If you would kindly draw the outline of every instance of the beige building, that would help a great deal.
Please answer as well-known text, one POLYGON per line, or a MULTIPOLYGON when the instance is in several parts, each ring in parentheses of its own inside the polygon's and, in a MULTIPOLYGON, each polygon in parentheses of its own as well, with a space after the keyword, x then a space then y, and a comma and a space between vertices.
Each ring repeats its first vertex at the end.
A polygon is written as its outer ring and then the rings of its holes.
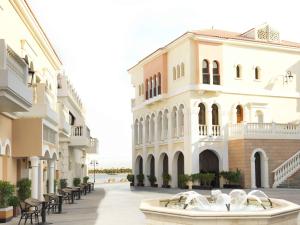
MULTIPOLYGON (((61 94, 57 79, 62 67, 62 63, 56 53, 39 24, 26 1, 22 0, 0 1, 0 120, 0 179, 10 181, 15 184, 18 179, 25 178, 30 178, 32 182, 32 197, 37 198, 43 198, 43 193, 48 191, 53 192, 54 184, 54 180, 61 178, 60 161, 61 149, 64 149, 64 138, 71 140, 76 134, 72 135, 69 117, 62 116, 66 110, 62 107, 61 94), (47 191, 47 180, 49 188, 47 191)), ((75 172, 74 176, 82 177, 85 173, 79 173, 75 172)), ((85 126, 84 120, 81 125, 85 126)), ((81 153, 83 158, 85 153, 81 153)))
MULTIPOLYGON (((217 175, 213 185, 219 186, 218 172, 223 171, 241 169, 243 176, 242 184, 246 187, 277 187, 296 174, 300 167, 300 144, 299 109, 300 91, 299 87, 300 63, 300 44, 281 40, 280 33, 267 24, 263 24, 243 33, 231 32, 213 29, 187 32, 170 43, 147 56, 129 69, 132 84, 135 89, 135 97, 132 101, 133 121, 132 129, 133 139, 132 152, 133 170, 135 174, 156 175, 158 182, 158 186, 162 186, 162 173, 168 173, 172 176, 171 185, 177 187, 179 174, 192 174, 204 171, 213 172, 217 175)), ((149 181, 145 177, 145 184, 149 186, 149 181)))

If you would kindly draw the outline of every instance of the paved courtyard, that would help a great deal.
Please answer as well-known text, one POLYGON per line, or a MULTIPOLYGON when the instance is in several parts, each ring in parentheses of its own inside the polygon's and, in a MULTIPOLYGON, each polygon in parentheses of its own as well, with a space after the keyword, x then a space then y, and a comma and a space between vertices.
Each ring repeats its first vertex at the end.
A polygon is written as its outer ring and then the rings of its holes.
MULTIPOLYGON (((170 196, 181 191, 182 190, 176 189, 136 188, 131 190, 128 183, 123 183, 121 184, 109 184, 97 185, 94 192, 85 196, 80 200, 76 201, 75 204, 63 204, 63 214, 50 214, 47 218, 47 222, 60 225, 120 225, 118 224, 127 225, 142 225, 146 223, 143 215, 139 210, 140 200, 148 198, 155 198, 165 196, 170 196)), ((300 204, 300 189, 265 189, 264 191, 270 196, 276 198, 282 198, 300 204)), ((9 225, 18 224, 18 217, 9 223, 9 225)), ((201 191, 201 193, 208 194, 210 191, 201 191)))

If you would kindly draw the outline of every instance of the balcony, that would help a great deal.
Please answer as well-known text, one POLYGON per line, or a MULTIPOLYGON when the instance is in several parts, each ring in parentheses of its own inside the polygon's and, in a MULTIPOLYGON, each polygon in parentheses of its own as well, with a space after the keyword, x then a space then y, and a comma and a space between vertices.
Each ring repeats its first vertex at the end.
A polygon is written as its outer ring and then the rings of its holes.
POLYGON ((86 126, 72 126, 71 129, 70 146, 87 147, 88 149, 91 145, 90 135, 90 131, 88 127, 86 126))
POLYGON ((87 153, 92 154, 99 154, 99 148, 98 143, 99 145, 98 140, 97 138, 92 138, 91 136, 90 141, 90 146, 87 150, 87 153))
POLYGON ((56 125, 59 123, 58 113, 56 112, 56 108, 57 106, 55 100, 55 96, 46 86, 46 84, 42 83, 38 83, 32 87, 33 97, 33 103, 34 103, 30 111, 26 113, 24 113, 24 117, 35 117, 44 118, 48 120, 52 123, 56 125))
POLYGON ((71 133, 71 127, 68 121, 68 119, 69 113, 67 109, 64 105, 65 104, 60 103, 59 106, 59 128, 62 134, 68 137, 71 133))
POLYGON ((27 65, 22 58, 19 57, 11 48, 7 46, 3 38, 0 42, 0 112, 25 112, 29 110, 32 105, 32 93, 27 84, 28 69, 27 65))
POLYGON ((289 124, 269 123, 242 123, 238 124, 235 124, 229 125, 229 139, 299 139, 300 137, 300 125, 296 124, 289 124))

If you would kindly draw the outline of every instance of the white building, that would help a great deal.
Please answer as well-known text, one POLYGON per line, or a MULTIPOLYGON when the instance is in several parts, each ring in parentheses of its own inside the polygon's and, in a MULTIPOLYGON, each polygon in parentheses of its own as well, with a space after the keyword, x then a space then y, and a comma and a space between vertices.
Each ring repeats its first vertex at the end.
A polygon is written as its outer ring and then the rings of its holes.
MULTIPOLYGON (((155 175, 158 181, 158 186, 162 186, 162 173, 169 173, 172 178, 171 185, 176 188, 179 174, 193 174, 202 171, 209 171, 217 174, 221 171, 240 169, 243 175, 243 187, 262 187, 277 186, 294 174, 299 170, 300 148, 300 128, 298 124, 300 116, 300 88, 300 44, 282 40, 279 33, 266 23, 243 33, 239 33, 217 30, 204 30, 187 32, 165 46, 157 50, 141 60, 129 70, 132 85, 135 89, 135 97, 132 101, 133 121, 132 129, 133 137, 132 154, 133 168, 134 174, 155 175), (292 166, 288 173, 286 167, 291 166, 292 161, 292 166)), ((219 186, 219 180, 215 179, 214 185, 219 186)), ((145 177, 145 184, 149 186, 149 181, 145 177)))

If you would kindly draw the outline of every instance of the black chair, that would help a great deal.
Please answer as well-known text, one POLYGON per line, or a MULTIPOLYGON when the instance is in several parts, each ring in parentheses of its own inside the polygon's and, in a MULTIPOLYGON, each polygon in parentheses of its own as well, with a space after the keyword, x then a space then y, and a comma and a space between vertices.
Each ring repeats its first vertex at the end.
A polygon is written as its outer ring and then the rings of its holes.
POLYGON ((38 206, 32 206, 32 205, 25 202, 20 202, 21 216, 19 221, 18 224, 19 225, 22 219, 26 220, 25 221, 24 223, 25 225, 27 221, 30 217, 31 224, 33 224, 33 222, 32 220, 34 216, 35 220, 36 221, 37 221, 39 225, 39 216, 40 210, 39 212, 38 206))
POLYGON ((49 194, 45 194, 43 195, 45 200, 48 214, 49 214, 51 210, 52 212, 53 213, 58 211, 59 202, 58 204, 58 197, 57 197, 54 195, 49 194))

